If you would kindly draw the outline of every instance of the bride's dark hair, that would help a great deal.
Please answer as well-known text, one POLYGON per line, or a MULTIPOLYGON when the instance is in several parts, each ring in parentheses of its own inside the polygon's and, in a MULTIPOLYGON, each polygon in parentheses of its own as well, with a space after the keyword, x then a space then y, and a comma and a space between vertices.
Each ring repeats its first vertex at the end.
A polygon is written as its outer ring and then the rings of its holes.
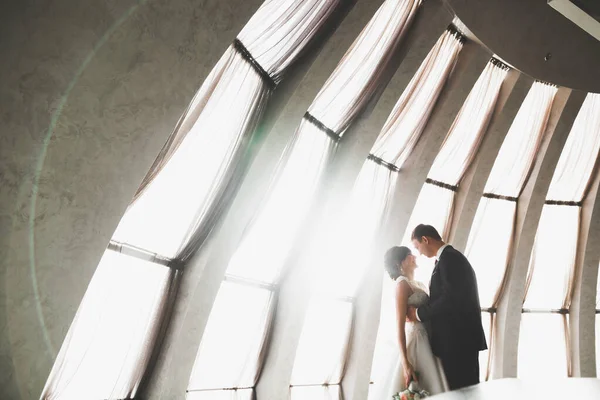
POLYGON ((386 251, 384 258, 384 266, 391 279, 394 280, 401 276, 399 265, 406 259, 406 257, 412 254, 410 249, 404 246, 395 246, 386 251))

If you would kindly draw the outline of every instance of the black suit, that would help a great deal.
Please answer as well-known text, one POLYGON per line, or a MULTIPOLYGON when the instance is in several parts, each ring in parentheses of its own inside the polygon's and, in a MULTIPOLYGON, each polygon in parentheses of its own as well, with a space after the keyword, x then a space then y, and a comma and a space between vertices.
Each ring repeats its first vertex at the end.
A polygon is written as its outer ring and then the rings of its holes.
POLYGON ((428 323, 430 330, 430 339, 433 353, 441 359, 451 390, 479 383, 479 371, 478 352, 487 349, 485 336, 482 326, 479 298, 475 272, 464 255, 452 247, 448 245, 442 252, 431 277, 430 288, 430 303, 418 308, 418 316, 421 321, 428 323))

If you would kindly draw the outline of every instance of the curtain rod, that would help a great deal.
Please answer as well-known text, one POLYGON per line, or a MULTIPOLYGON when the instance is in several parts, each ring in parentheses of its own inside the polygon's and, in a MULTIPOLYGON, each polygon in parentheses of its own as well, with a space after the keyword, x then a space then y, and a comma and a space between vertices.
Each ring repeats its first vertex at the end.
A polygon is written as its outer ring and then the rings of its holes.
POLYGON ((233 42, 234 49, 241 55, 241 57, 249 63, 261 78, 265 84, 270 88, 268 89, 275 90, 276 84, 272 77, 268 73, 258 62, 251 54, 245 46, 240 40, 236 38, 233 42))
POLYGON ((436 186, 455 192, 457 192, 459 188, 457 185, 453 185, 427 178, 425 182, 432 185, 436 186))
POLYGON ((536 82, 553 87, 557 88, 559 87, 555 84, 547 81, 539 80, 541 79, 536 79, 535 82, 536 82))
POLYGON ((139 259, 153 263, 165 266, 172 269, 179 270, 183 270, 183 264, 178 260, 165 257, 137 247, 132 245, 111 240, 107 247, 109 250, 113 251, 139 259))
POLYGON ((522 308, 522 313, 526 313, 547 314, 560 314, 565 315, 569 314, 569 310, 564 308, 558 309, 532 309, 522 308))
POLYGON ((335 141, 338 142, 341 140, 341 136, 331 129, 327 127, 324 123, 319 120, 314 116, 307 111, 304 115, 304 118, 313 125, 320 130, 326 134, 335 141))
POLYGON ((486 192, 487 193, 483 193, 482 197, 493 199, 497 199, 502 200, 517 202, 518 200, 518 198, 516 197, 500 195, 486 192))
POLYGON ((453 24, 451 23, 447 28, 446 30, 452 34, 455 38, 459 40, 459 42, 464 44, 465 43, 467 39, 465 35, 453 24))
POLYGON ((570 201, 550 200, 545 200, 544 204, 547 205, 552 205, 569 206, 583 207, 583 202, 581 201, 570 201))
POLYGON ((503 69, 507 71, 511 69, 509 66, 497 58, 496 57, 492 57, 489 62, 493 64, 495 66, 499 68, 503 69))
POLYGON ((372 161, 388 169, 393 172, 399 172, 400 170, 401 169, 392 163, 387 162, 373 154, 369 154, 367 158, 367 159, 372 161))

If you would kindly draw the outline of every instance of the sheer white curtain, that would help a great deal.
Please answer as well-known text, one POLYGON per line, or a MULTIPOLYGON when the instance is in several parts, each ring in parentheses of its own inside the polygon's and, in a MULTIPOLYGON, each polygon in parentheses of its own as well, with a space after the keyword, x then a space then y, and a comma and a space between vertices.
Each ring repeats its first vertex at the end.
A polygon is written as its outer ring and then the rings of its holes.
POLYGON ((327 127, 338 133, 342 133, 370 99, 381 84, 381 78, 387 65, 417 12, 422 0, 385 0, 381 6, 344 56, 313 102, 308 111, 327 127))
POLYGON ((352 303, 346 300, 323 297, 313 299, 309 307, 297 350, 291 381, 291 386, 298 386, 313 385, 317 386, 325 384, 332 385, 340 384, 343 375, 351 330, 353 310, 352 303))
POLYGON ((428 120, 430 114, 443 88, 443 84, 451 72, 456 62, 458 54, 462 48, 462 39, 455 31, 447 30, 438 40, 403 93, 385 124, 380 135, 372 149, 371 153, 381 159, 400 168, 416 144, 428 120))
POLYGON ((494 58, 489 61, 468 96, 455 119, 435 160, 427 177, 433 180, 454 186, 459 185, 466 170, 471 163, 485 134, 496 105, 501 88, 508 73, 508 68, 494 58))
POLYGON ((234 285, 224 281, 218 294, 202 339, 188 388, 189 392, 209 389, 220 390, 228 388, 253 387, 260 371, 274 307, 274 293, 281 269, 296 235, 309 209, 313 195, 334 144, 331 138, 303 120, 300 137, 290 145, 291 153, 273 185, 263 207, 231 259, 226 275, 239 282, 234 285), (244 345, 232 351, 232 342, 244 345), (230 304, 232 308, 220 307, 219 304, 230 304), (253 296, 264 300, 252 301, 253 296))
POLYGON ((495 318, 494 310, 501 295, 512 247, 518 198, 528 177, 539 146, 543 138, 557 88, 540 82, 534 82, 509 129, 495 162, 478 207, 470 233, 465 253, 476 272, 479 288, 480 304, 483 309, 482 316, 488 337, 488 351, 480 353, 480 368, 482 380, 488 379, 490 372, 489 368, 495 342, 493 337, 495 318))
MULTIPOLYGON (((323 174, 336 148, 336 142, 370 100, 382 83, 382 74, 416 11, 419 1, 389 1, 384 3, 350 48, 313 102, 287 147, 260 208, 249 225, 238 248, 230 260, 227 271, 227 277, 242 281, 246 285, 258 285, 272 294, 279 281, 282 269, 299 232, 307 218, 323 174)), ((190 383, 189 391, 202 390, 209 386, 213 388, 239 387, 243 385, 254 386, 259 373, 262 360, 257 356, 268 346, 262 341, 254 341, 248 347, 236 352, 230 352, 228 344, 219 337, 205 334, 190 383), (246 370, 253 372, 251 381, 248 374, 243 380, 234 368, 214 369, 215 362, 225 365, 243 365, 246 370), (212 370, 212 375, 202 374, 207 370, 212 370)), ((231 334, 241 336, 254 336, 263 338, 269 329, 272 313, 270 308, 269 316, 261 319, 260 324, 245 327, 231 334)), ((213 308, 206 330, 218 332, 217 324, 225 311, 213 308)), ((245 294, 240 290, 233 290, 238 302, 245 302, 245 294)), ((217 301, 224 295, 219 292, 217 301)))
MULTIPOLYGON (((412 247, 410 240, 412 228, 419 223, 427 223, 436 227, 445 238, 451 222, 455 190, 478 148, 493 113, 502 84, 509 69, 493 58, 481 74, 462 107, 447 135, 443 145, 430 170, 428 181, 423 186, 408 224, 402 243, 412 247)), ((376 346, 372 379, 376 383, 394 367, 398 353, 393 295, 393 284, 384 276, 380 324, 376 346)), ((416 279, 427 283, 433 269, 433 261, 420 256, 418 260, 419 267, 416 272, 416 279)))
POLYGON ((570 307, 573 289, 577 252, 580 245, 578 241, 580 228, 581 206, 586 194, 598 156, 600 148, 600 95, 589 94, 581 107, 562 152, 550 185, 541 217, 529 266, 527 289, 523 305, 524 311, 536 310, 541 313, 535 315, 523 314, 521 327, 520 350, 524 352, 519 358, 519 375, 531 373, 532 368, 548 377, 555 374, 563 376, 570 375, 570 366, 569 351, 558 351, 570 347, 568 327, 568 311, 570 307), (549 337, 557 337, 562 333, 562 344, 546 351, 546 357, 555 357, 557 361, 553 364, 544 363, 530 352, 527 346, 534 346, 529 335, 530 330, 549 337), (537 323, 530 325, 528 321, 534 319, 537 323), (545 325, 555 324, 546 330, 545 325), (558 327, 562 322, 562 330, 558 327))
POLYGON ((498 299, 508 260, 513 235, 516 201, 528 177, 539 146, 543 137, 557 88, 536 81, 530 89, 507 134, 496 159, 484 190, 485 194, 478 207, 465 252, 477 274, 481 306, 485 308, 494 307, 498 299))
POLYGON ((268 319, 271 318, 274 305, 274 296, 273 291, 265 288, 244 285, 239 283, 224 281, 221 286, 211 314, 210 322, 205 329, 202 342, 197 355, 197 359, 192 372, 189 385, 189 392, 214 390, 215 394, 224 389, 239 388, 250 388, 254 386, 257 372, 260 366, 262 345, 268 335, 268 319))
POLYGON ((497 157, 483 192, 512 197, 518 197, 525 183, 543 137, 557 89, 555 86, 545 84, 541 82, 535 82, 530 89, 509 130, 497 157))
MULTIPOLYGON (((487 65, 478 79, 454 121, 436 158, 428 174, 428 178, 419 195, 407 227, 402 243, 410 247, 414 253, 419 254, 412 246, 410 238, 413 228, 420 223, 429 224, 437 228, 444 239, 448 237, 453 214, 453 209, 455 193, 462 178, 477 151, 485 133, 496 104, 500 90, 508 72, 508 67, 493 58, 487 65)), ((418 260, 419 267, 415 275, 416 279, 427 283, 433 269, 433 260, 419 255, 418 260)))
POLYGON ((588 94, 575 121, 556 168, 547 196, 547 200, 578 201, 583 200, 587 190, 598 155, 600 147, 600 94, 588 94))
POLYGON ((115 252, 107 249, 94 275, 61 348, 42 394, 41 399, 121 399, 134 397, 137 391, 156 339, 169 291, 173 282, 175 271, 166 267, 115 252))
POLYGON ((124 216, 112 239, 124 242, 167 257, 187 258, 202 243, 225 208, 239 183, 246 148, 265 107, 273 87, 282 77, 286 69, 316 34, 338 4, 340 0, 267 0, 240 33, 235 43, 228 49, 201 88, 143 184, 142 190, 124 216))
MULTIPOLYGON (((286 69, 319 31, 338 4, 340 0, 267 0, 254 15, 216 65, 184 113, 142 184, 113 236, 114 241, 155 254, 175 264, 187 260, 202 243, 239 185, 246 148, 274 87, 282 78, 286 69)), ((114 256, 112 251, 107 250, 74 321, 46 386, 44 398, 81 398, 82 387, 89 398, 109 399, 133 396, 137 390, 161 326, 161 316, 173 299, 176 271, 161 266, 167 277, 160 288, 153 277, 155 265, 125 255, 114 256), (123 301, 119 304, 106 300, 106 292, 117 286, 114 298, 123 301), (126 274, 135 267, 136 277, 126 274), (148 271, 138 268, 142 262, 148 271), (158 311, 153 308, 155 303, 160 304, 158 311)), ((144 255, 144 251, 132 252, 144 255)))
MULTIPOLYGON (((419 136, 433 106, 455 62, 459 51, 462 46, 461 42, 453 33, 447 32, 442 36, 421 67, 417 76, 413 79, 389 118, 374 148, 381 152, 372 154, 363 166, 356 181, 348 204, 339 215, 330 221, 330 240, 326 248, 317 254, 315 262, 321 265, 319 279, 315 284, 318 296, 313 297, 312 304, 308 311, 302 335, 305 338, 318 337, 329 331, 328 338, 333 342, 348 345, 351 323, 343 324, 344 329, 336 329, 329 323, 319 325, 310 323, 317 319, 321 309, 326 309, 329 302, 345 309, 349 319, 353 313, 351 301, 367 266, 371 262, 372 243, 381 227, 381 223, 388 210, 395 184, 398 166, 379 157, 387 151, 393 151, 395 137, 410 135, 419 136), (419 108, 420 113, 410 113, 409 107, 419 108), (420 122, 412 120, 417 114, 420 122), (420 100, 414 102, 413 96, 420 100)), ((328 383, 333 376, 337 382, 342 378, 340 374, 346 358, 346 351, 335 351, 335 357, 325 359, 322 352, 315 351, 320 344, 301 339, 294 366, 295 376, 292 384, 306 380, 304 375, 308 365, 319 365, 319 375, 311 377, 312 384, 328 383)))

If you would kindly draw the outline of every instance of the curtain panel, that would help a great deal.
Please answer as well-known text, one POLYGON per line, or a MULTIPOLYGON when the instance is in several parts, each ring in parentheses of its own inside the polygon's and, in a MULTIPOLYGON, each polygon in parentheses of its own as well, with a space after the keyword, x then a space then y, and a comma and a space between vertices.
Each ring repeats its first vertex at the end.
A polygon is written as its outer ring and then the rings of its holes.
MULTIPOLYGON (((362 167, 356 181, 348 204, 338 217, 328 222, 333 233, 334 243, 322 253, 318 255, 316 262, 323 266, 316 291, 326 298, 353 298, 362 276, 371 256, 371 246, 390 205, 398 170, 397 166, 373 153, 373 151, 362 167)), ((373 149, 392 149, 392 142, 383 145, 380 138, 400 136, 409 131, 419 136, 425 123, 415 125, 407 115, 407 108, 415 105, 410 96, 422 97, 415 107, 421 107, 421 119, 426 121, 441 90, 454 65, 462 44, 460 40, 453 33, 447 32, 438 41, 419 70, 418 77, 413 79, 389 118, 373 149), (428 80, 433 82, 428 85, 423 82, 428 80), (396 114, 405 114, 403 119, 396 114), (396 124, 388 123, 392 118, 396 124)), ((319 378, 325 384, 332 374, 340 380, 344 377, 333 373, 342 370, 339 366, 344 364, 347 357, 346 352, 338 352, 338 358, 326 363, 328 373, 319 378)), ((336 333, 336 342, 348 345, 352 324, 344 330, 336 333)), ((303 335, 316 335, 323 332, 323 327, 305 324, 303 335)), ((302 359, 297 357, 294 368, 302 369, 302 359)), ((312 365, 322 362, 316 353, 312 365)), ((307 321, 313 318, 309 309, 307 321)), ((344 303, 349 306, 352 314, 353 310, 350 303, 344 303)))
POLYGON ((513 249, 513 241, 518 198, 527 180, 537 152, 543 138, 556 91, 555 87, 536 81, 530 89, 516 116, 511 125, 495 161, 477 210, 469 236, 465 254, 469 259, 477 275, 482 313, 482 319, 490 322, 485 324, 489 350, 480 354, 480 362, 482 373, 482 379, 489 379, 494 352, 495 310, 504 290, 505 280, 508 275, 509 259, 513 249))
POLYGON ((600 94, 588 94, 577 116, 560 157, 549 188, 537 233, 529 269, 527 290, 523 307, 548 309, 559 308, 568 309, 570 305, 578 242, 579 224, 581 213, 581 205, 593 176, 593 172, 597 162, 600 149, 600 94), (552 272, 546 272, 552 264, 552 272), (560 269, 564 273, 557 273, 556 268, 560 269), (557 231, 554 227, 561 227, 557 231))
POLYGON ((41 396, 43 400, 81 398, 114 399, 133 398, 137 392, 160 331, 161 322, 168 308, 168 302, 179 278, 179 271, 108 250, 104 255, 90 283, 60 350, 41 396))
MULTIPOLYGON (((266 0, 246 25, 213 69, 185 111, 142 183, 113 236, 113 241, 173 261, 171 267, 183 264, 204 241, 235 193, 247 162, 245 153, 273 90, 284 77, 286 70, 319 32, 339 3, 339 0, 266 0)), ((165 314, 174 300, 179 273, 176 269, 159 266, 107 250, 99 266, 70 329, 42 395, 46 399, 70 397, 80 398, 82 393, 104 399, 128 398, 134 396, 137 391, 158 337, 165 328, 165 314), (154 267, 164 270, 162 279, 155 278, 154 267), (112 298, 122 300, 124 304, 116 305, 112 298), (126 273, 134 270, 138 274, 134 277, 126 273), (145 271, 139 268, 139 263, 144 263, 145 271)))
MULTIPOLYGON (((265 195, 262 204, 246 228, 242 240, 230 261, 226 272, 227 276, 270 287, 272 293, 277 286, 287 258, 308 215, 325 171, 335 151, 337 143, 347 128, 373 97, 383 82, 383 73, 415 14, 420 1, 404 0, 387 0, 381 7, 351 46, 314 100, 286 148, 272 177, 270 186, 265 195)), ((252 346, 234 353, 225 348, 222 339, 204 334, 189 388, 194 391, 204 385, 224 388, 229 387, 254 386, 258 378, 263 361, 255 354, 263 354, 269 343, 265 341, 255 341, 252 346), (221 371, 219 377, 209 378, 199 372, 211 369, 218 355, 220 363, 227 364, 241 362, 251 374, 242 379, 231 371, 221 371), (212 349, 213 357, 204 355, 203 349, 212 349)), ((263 318, 261 325, 235 332, 238 335, 248 335, 250 330, 254 332, 269 332, 274 308, 270 308, 268 318, 263 318)), ((207 332, 211 331, 219 319, 230 318, 217 309, 213 309, 207 327, 207 332)), ((239 293, 238 301, 244 301, 239 293)), ((217 303, 222 298, 219 292, 217 303)))
POLYGON ((246 25, 205 81, 142 184, 135 200, 128 209, 114 235, 113 240, 126 243, 172 258, 187 260, 204 241, 230 202, 246 169, 246 150, 276 84, 284 77, 285 71, 318 33, 338 4, 340 0, 267 0, 246 25))
MULTIPOLYGON (((526 290, 523 303, 524 311, 531 309, 543 311, 534 317, 547 324, 553 319, 562 321, 562 329, 555 328, 556 332, 561 332, 563 337, 561 348, 566 350, 562 354, 552 351, 562 358, 560 364, 566 370, 561 376, 571 376, 571 369, 568 315, 574 289, 578 249, 583 245, 579 242, 581 206, 594 175, 600 148, 600 94, 588 94, 578 114, 570 132, 553 175, 542 212, 529 265, 526 290)), ((538 360, 523 347, 524 354, 519 359, 525 371, 531 370, 534 364, 550 375, 557 370, 545 364, 538 366, 538 360)), ((529 328, 527 320, 535 318, 530 315, 523 314, 522 329, 525 347, 528 329, 539 329, 542 324, 529 328)))
POLYGON ((478 283, 481 287, 480 294, 481 307, 496 307, 502 292, 503 282, 507 273, 508 261, 513 240, 514 222, 516 215, 516 201, 526 182, 543 137, 557 88, 540 82, 535 82, 529 91, 509 129, 492 168, 470 232, 465 254, 470 260, 477 274, 478 283), (487 235, 491 235, 497 240, 489 240, 487 235), (513 200, 507 200, 501 196, 513 198, 513 200))

